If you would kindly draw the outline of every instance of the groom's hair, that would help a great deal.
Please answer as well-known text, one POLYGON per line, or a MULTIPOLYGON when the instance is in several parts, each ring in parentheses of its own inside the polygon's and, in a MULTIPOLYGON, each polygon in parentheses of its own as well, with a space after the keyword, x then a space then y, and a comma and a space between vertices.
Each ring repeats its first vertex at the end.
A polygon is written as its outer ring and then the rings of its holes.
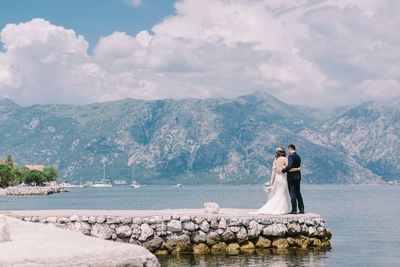
POLYGON ((289 144, 288 147, 289 148, 293 149, 291 150, 296 150, 295 145, 293 144, 289 144))

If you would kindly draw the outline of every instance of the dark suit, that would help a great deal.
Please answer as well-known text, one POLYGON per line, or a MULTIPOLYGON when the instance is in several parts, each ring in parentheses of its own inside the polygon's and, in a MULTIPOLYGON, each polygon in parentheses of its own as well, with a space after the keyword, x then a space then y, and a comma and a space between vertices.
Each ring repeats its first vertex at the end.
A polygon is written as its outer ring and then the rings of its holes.
POLYGON ((288 187, 291 199, 292 208, 292 212, 296 212, 297 210, 297 201, 300 212, 304 212, 304 205, 300 190, 301 172, 299 171, 294 172, 290 172, 288 171, 292 168, 296 168, 300 167, 301 163, 301 159, 295 151, 288 156, 288 166, 282 170, 282 173, 287 173, 287 175, 288 187))

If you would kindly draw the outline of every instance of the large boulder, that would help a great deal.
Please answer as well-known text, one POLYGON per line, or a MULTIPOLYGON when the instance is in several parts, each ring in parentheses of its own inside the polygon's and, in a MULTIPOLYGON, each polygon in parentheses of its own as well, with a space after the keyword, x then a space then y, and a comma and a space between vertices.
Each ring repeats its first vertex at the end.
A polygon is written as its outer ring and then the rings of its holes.
POLYGON ((206 202, 208 203, 204 203, 204 207, 205 213, 212 214, 218 214, 219 212, 219 208, 220 208, 218 204, 214 202, 206 202))

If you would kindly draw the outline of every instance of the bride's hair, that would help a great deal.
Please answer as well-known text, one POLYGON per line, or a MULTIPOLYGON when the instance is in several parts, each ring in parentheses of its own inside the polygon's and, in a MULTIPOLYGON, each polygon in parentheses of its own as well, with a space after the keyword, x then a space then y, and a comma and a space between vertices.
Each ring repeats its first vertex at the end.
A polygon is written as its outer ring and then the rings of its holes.
POLYGON ((284 157, 286 157, 286 152, 284 147, 280 146, 276 149, 276 153, 275 157, 276 159, 283 156, 284 157))

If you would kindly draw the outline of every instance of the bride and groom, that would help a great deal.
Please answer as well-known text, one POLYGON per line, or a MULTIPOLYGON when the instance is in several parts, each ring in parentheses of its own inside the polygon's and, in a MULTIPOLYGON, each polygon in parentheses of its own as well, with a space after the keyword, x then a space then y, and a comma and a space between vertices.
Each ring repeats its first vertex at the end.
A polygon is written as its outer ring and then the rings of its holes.
POLYGON ((300 190, 301 170, 300 166, 301 162, 301 157, 295 152, 295 145, 291 144, 288 147, 289 156, 287 158, 285 148, 281 146, 277 148, 272 170, 271 179, 272 190, 269 194, 268 199, 266 204, 253 214, 297 214, 297 203, 299 210, 299 214, 304 214, 304 205, 300 190))

